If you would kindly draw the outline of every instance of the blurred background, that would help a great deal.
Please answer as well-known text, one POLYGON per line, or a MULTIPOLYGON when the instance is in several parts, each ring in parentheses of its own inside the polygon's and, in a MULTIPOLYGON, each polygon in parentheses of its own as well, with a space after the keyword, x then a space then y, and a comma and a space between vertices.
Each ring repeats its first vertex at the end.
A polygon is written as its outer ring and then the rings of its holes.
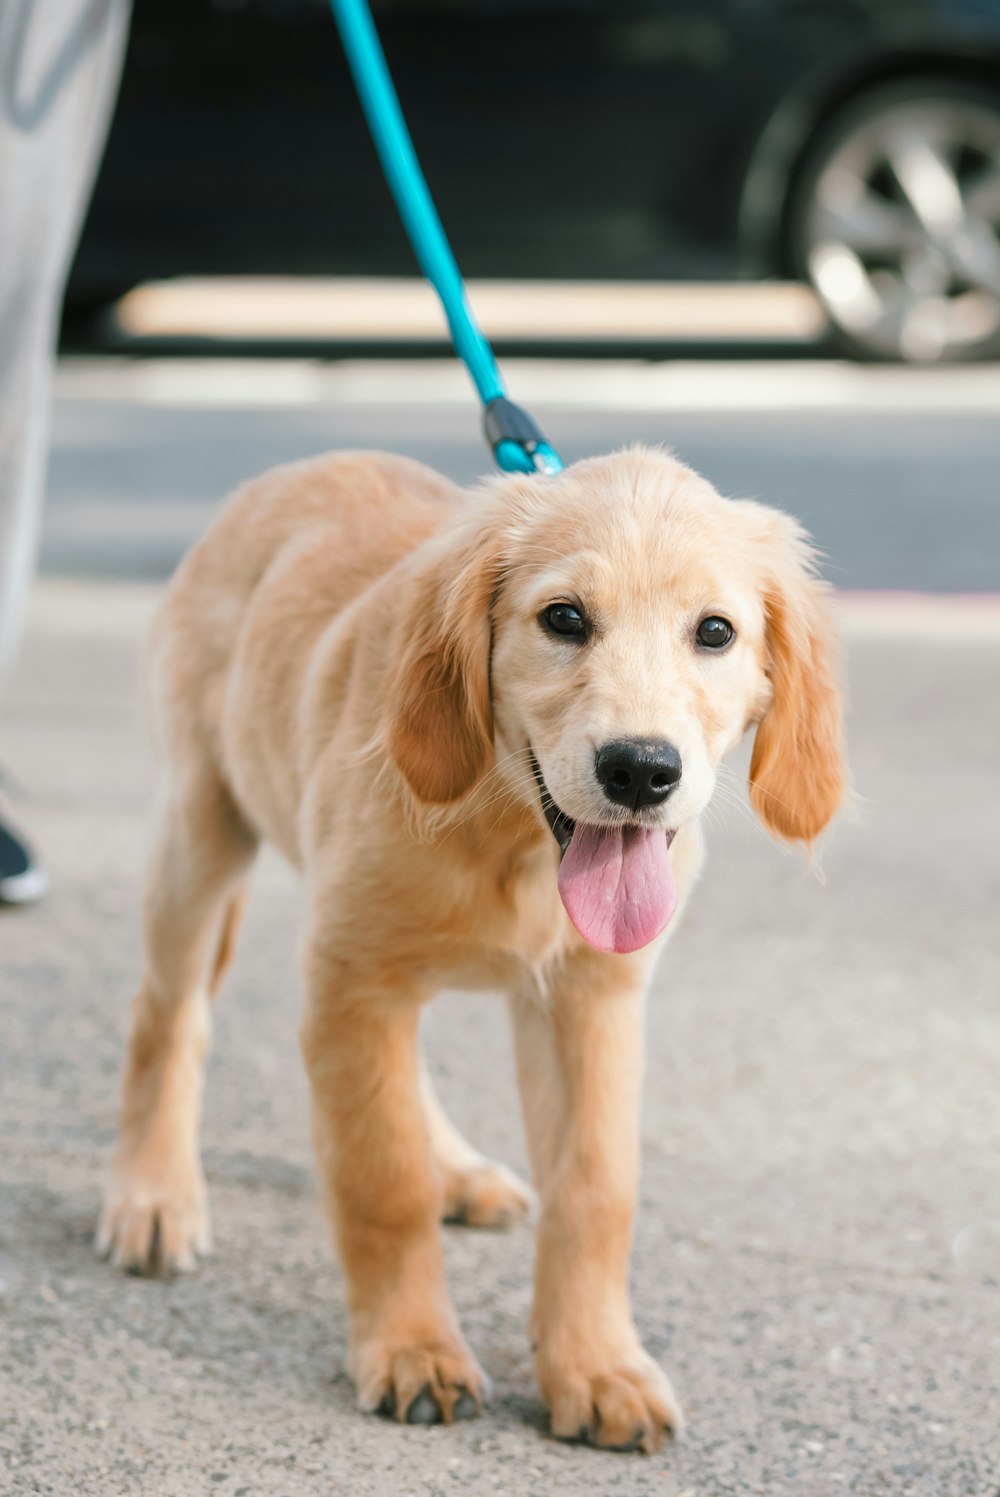
MULTIPOLYGON (((828 335, 854 355, 916 361, 984 357, 1000 353, 1000 7, 986 0, 541 0, 384 0, 374 8, 417 147, 464 273, 471 278, 614 283, 777 281, 809 286, 755 297, 551 295, 491 302, 490 319, 503 343, 579 346, 599 340, 654 349, 679 335, 813 341, 828 335)), ((70 286, 69 311, 73 328, 139 282, 173 277, 406 276, 413 263, 379 173, 324 0, 139 0, 117 118, 70 286)), ((318 295, 313 323, 303 294, 291 296, 283 329, 274 294, 243 288, 239 314, 203 294, 130 298, 118 323, 126 333, 159 337, 235 332, 330 342, 429 336, 427 325, 336 316, 341 306, 318 295)))
MULTIPOLYGON (((514 396, 536 405, 566 457, 634 438, 670 442, 728 493, 753 493, 798 512, 815 533, 841 586, 983 590, 996 583, 995 426, 1000 345, 1000 0, 549 0, 383 0, 374 10, 418 151, 482 323, 501 355, 534 361, 508 370, 514 396)), ((437 300, 419 278, 361 116, 326 0, 138 0, 114 126, 68 287, 44 566, 165 576, 227 488, 269 463, 344 442, 404 448, 467 481, 484 466, 469 388, 452 358, 437 300)))

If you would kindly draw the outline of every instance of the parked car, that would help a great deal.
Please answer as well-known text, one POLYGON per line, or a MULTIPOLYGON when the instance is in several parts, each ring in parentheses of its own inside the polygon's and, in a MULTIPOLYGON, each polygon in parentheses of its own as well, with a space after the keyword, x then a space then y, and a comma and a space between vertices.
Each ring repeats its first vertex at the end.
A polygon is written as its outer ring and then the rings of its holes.
MULTIPOLYGON (((381 0, 374 11, 418 151, 461 265, 468 276, 644 279, 803 278, 815 287, 842 342, 858 356, 912 361, 1000 355, 1000 0, 381 0)), ((326 0, 137 0, 119 110, 71 282, 70 306, 79 311, 148 278, 222 274, 408 274, 414 265, 367 136, 326 0)))

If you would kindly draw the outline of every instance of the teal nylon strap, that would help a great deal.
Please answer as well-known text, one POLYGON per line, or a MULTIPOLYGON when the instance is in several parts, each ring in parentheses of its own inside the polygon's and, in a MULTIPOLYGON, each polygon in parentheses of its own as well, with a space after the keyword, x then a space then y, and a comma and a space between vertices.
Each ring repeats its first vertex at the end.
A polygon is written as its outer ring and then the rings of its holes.
POLYGON ((419 263, 441 301, 454 347, 466 366, 484 406, 487 437, 498 465, 506 471, 560 472, 564 465, 528 415, 509 401, 493 352, 469 306, 462 278, 419 165, 366 0, 331 0, 332 8, 370 130, 390 189, 419 263))

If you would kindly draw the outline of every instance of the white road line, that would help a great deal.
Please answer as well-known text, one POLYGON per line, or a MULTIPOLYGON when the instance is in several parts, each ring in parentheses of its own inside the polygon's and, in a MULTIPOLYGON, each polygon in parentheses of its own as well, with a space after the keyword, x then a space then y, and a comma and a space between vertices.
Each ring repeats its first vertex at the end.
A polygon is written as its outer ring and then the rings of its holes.
MULTIPOLYGON (((756 362, 677 361, 668 363, 507 360, 503 366, 511 396, 534 409, 571 408, 610 411, 720 413, 797 411, 923 414, 1000 414, 1000 365, 934 369, 860 366, 834 361, 756 362)), ((61 400, 186 409, 212 408, 263 409, 333 405, 383 407, 467 406, 475 399, 465 369, 452 360, 323 362, 306 360, 86 358, 65 358, 58 368, 56 390, 61 400)))

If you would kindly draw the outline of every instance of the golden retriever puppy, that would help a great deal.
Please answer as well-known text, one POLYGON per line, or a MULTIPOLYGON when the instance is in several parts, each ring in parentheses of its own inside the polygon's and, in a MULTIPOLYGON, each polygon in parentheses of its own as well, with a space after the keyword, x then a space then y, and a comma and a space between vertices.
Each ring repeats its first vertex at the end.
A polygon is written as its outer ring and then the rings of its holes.
POLYGON ((639 1342, 626 1286, 636 1188, 643 1007, 651 966, 695 879, 702 855, 698 818, 711 798, 718 764, 756 724, 749 793, 761 821, 779 837, 811 843, 842 800, 841 721, 830 621, 804 536, 789 518, 754 503, 727 501, 668 454, 639 448, 578 463, 557 477, 499 477, 471 495, 415 462, 379 454, 336 454, 278 469, 241 490, 178 571, 154 624, 148 661, 155 733, 162 761, 161 810, 145 900, 146 968, 134 1006, 119 1143, 98 1246, 123 1268, 185 1270, 210 1243, 197 1134, 211 998, 229 961, 250 863, 266 837, 302 872, 307 897, 302 1047, 311 1087, 316 1153, 348 1290, 351 1366, 361 1406, 416 1424, 477 1413, 489 1386, 457 1324, 444 1282, 441 1217, 499 1226, 526 1213, 527 1189, 462 1140, 439 1108, 419 1061, 420 1008, 445 986, 501 988, 508 994, 539 1215, 532 1332, 540 1387, 555 1435, 651 1452, 682 1419, 668 1382, 639 1342))

